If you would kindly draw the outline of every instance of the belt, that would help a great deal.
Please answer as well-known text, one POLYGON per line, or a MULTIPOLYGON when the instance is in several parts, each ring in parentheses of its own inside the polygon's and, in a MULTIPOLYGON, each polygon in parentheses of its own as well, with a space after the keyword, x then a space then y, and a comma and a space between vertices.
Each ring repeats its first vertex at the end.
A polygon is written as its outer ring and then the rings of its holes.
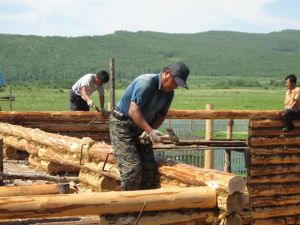
POLYGON ((121 112, 116 109, 113 109, 112 111, 112 115, 117 119, 122 121, 126 121, 126 120, 130 119, 130 118, 121 112))

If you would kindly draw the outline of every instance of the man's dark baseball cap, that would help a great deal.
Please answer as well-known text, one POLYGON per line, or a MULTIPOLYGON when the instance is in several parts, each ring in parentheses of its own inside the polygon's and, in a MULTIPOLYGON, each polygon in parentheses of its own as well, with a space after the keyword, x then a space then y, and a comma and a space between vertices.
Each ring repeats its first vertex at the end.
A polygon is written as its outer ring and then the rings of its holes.
POLYGON ((175 77, 176 82, 178 86, 183 87, 188 89, 186 82, 187 78, 189 74, 189 69, 186 64, 179 62, 177 62, 167 67, 170 71, 175 77))

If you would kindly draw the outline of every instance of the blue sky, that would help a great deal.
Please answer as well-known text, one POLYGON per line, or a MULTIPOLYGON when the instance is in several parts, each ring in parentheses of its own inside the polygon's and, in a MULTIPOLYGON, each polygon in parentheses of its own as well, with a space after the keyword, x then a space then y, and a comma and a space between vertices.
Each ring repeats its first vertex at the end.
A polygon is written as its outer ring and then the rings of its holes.
POLYGON ((195 33, 213 30, 223 30, 256 33, 265 33, 287 29, 293 29, 300 30, 300 0, 0 0, 0 33, 12 34, 72 36, 101 35, 112 33, 117 30, 138 31, 152 31, 174 33, 195 33))

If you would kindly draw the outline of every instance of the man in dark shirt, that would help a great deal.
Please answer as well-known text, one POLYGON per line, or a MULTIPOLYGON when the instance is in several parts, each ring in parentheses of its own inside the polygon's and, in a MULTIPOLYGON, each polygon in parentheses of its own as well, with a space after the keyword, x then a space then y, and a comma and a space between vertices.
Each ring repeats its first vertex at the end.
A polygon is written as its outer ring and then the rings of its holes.
POLYGON ((157 167, 155 162, 152 143, 161 141, 161 133, 157 130, 163 122, 172 102, 174 95, 174 90, 178 87, 182 87, 187 88, 186 81, 189 74, 189 69, 184 63, 176 63, 167 67, 159 74, 145 74, 139 76, 129 85, 117 106, 113 111, 109 122, 111 143, 115 153, 121 177, 121 190, 126 190, 149 189, 154 188, 156 184, 157 172, 157 167))

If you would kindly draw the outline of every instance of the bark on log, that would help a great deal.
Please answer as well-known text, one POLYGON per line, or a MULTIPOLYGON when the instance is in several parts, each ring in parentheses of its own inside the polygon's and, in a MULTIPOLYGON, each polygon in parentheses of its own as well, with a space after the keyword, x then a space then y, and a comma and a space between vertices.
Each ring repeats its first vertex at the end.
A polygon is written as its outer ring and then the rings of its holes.
MULTIPOLYGON (((267 119, 265 120, 251 120, 249 124, 250 128, 255 128, 253 129, 262 128, 282 128, 284 125, 284 123, 282 119, 278 120, 273 120, 267 119)), ((300 121, 294 121, 295 128, 296 127, 300 127, 300 121)))
POLYGON ((33 122, 29 121, 21 124, 20 125, 24 127, 31 128, 36 128, 49 132, 64 132, 62 131, 71 132, 109 132, 109 130, 108 123, 98 122, 90 123, 92 124, 87 123, 83 123, 73 122, 74 123, 60 121, 62 122, 51 122, 53 123, 45 122, 33 122))
POLYGON ((204 169, 189 165, 168 160, 163 159, 159 158, 161 159, 157 159, 157 162, 160 174, 170 178, 175 179, 187 184, 199 186, 207 185, 212 187, 217 190, 232 193, 236 191, 244 192, 245 188, 245 182, 243 178, 239 176, 236 176, 233 174, 221 171, 209 169, 204 169))
MULTIPOLYGON (((139 225, 162 225, 185 224, 189 223, 202 225, 213 222, 213 218, 214 216, 212 211, 206 211, 186 210, 183 212, 170 211, 164 212, 144 212, 140 218, 138 222, 139 225)), ((127 225, 135 225, 137 220, 138 214, 129 214, 125 215, 121 214, 122 215, 104 215, 100 217, 101 225, 124 225, 125 220, 127 225)))
MULTIPOLYGON (((100 121, 107 121, 109 118, 109 113, 103 114, 96 112, 63 112, 0 112, 0 121, 12 123, 18 123, 30 121, 43 121, 56 122, 60 121, 69 122, 89 122, 93 120, 100 121)), ((282 119, 281 111, 275 110, 264 110, 266 111, 258 110, 215 110, 211 111, 201 110, 169 110, 167 115, 167 119, 266 119, 282 119)))
POLYGON ((260 110, 213 110, 209 111, 203 110, 169 110, 169 111, 166 118, 169 119, 266 119, 280 119, 282 118, 281 114, 282 112, 281 111, 273 110, 268 110, 264 111, 260 110))
POLYGON ((296 173, 292 172, 292 173, 283 174, 275 175, 271 175, 252 177, 254 176, 248 177, 247 182, 249 184, 255 184, 274 183, 279 183, 296 182, 300 182, 300 173, 296 173))
POLYGON ((272 136, 276 137, 277 136, 281 136, 281 135, 286 137, 293 136, 300 136, 300 129, 296 129, 292 131, 288 132, 283 132, 282 128, 272 128, 266 129, 268 128, 264 128, 262 129, 250 129, 248 134, 253 137, 258 136, 270 137, 272 136))
POLYGON ((52 175, 71 173, 76 174, 78 173, 78 169, 77 167, 73 167, 69 165, 59 164, 57 164, 51 161, 41 160, 40 158, 32 156, 31 155, 28 159, 29 164, 30 164, 39 168, 43 170, 52 175))
POLYGON ((251 165, 251 167, 249 170, 249 174, 254 177, 255 176, 274 175, 279 174, 296 173, 300 173, 300 165, 298 164, 292 164, 280 165, 276 164, 278 165, 251 165))
POLYGON ((287 154, 283 154, 279 155, 252 155, 251 158, 251 163, 254 164, 265 164, 263 165, 270 164, 296 164, 300 162, 300 154, 293 154, 285 155, 287 154))
POLYGON ((100 220, 99 216, 91 216, 89 217, 69 217, 57 218, 53 218, 45 219, 47 218, 37 219, 27 219, 9 220, 0 220, 0 225, 98 225, 100 224, 100 220))
POLYGON ((300 189, 299 187, 300 183, 287 183, 285 184, 251 184, 247 185, 249 193, 249 196, 253 197, 262 196, 284 195, 300 194, 300 189))
POLYGON ((196 188, 188 188, 168 189, 160 190, 162 189, 139 191, 117 192, 91 193, 71 195, 66 195, 52 196, 54 195, 40 196, 4 197, 0 198, 0 219, 23 218, 37 218, 65 216, 94 215, 113 214, 136 212, 139 212, 146 201, 146 206, 143 211, 152 211, 171 210, 183 208, 188 209, 195 208, 199 209, 203 208, 210 209, 216 207, 216 192, 208 187, 198 187, 196 188))
POLYGON ((110 191, 115 190, 113 191, 118 191, 120 190, 120 186, 117 182, 117 181, 113 179, 102 175, 98 173, 93 173, 85 170, 81 170, 79 174, 79 178, 80 182, 87 185, 92 186, 94 190, 99 191, 110 191))
POLYGON ((251 148, 250 150, 251 154, 256 155, 270 155, 275 154, 273 155, 280 154, 299 154, 300 152, 300 148, 296 146, 282 146, 280 147, 274 147, 256 148, 251 148))
POLYGON ((60 149, 69 151, 74 153, 75 152, 80 152, 83 147, 85 149, 90 147, 94 142, 92 139, 88 138, 81 139, 63 136, 42 131, 38 129, 24 128, 20 126, 13 125, 4 123, 0 123, 0 133, 6 136, 14 136, 25 139, 28 141, 38 143, 38 144, 48 146, 56 149, 60 149))
POLYGON ((285 218, 274 218, 270 219, 265 219, 253 220, 255 221, 251 224, 256 225, 287 225, 285 218))
POLYGON ((116 163, 116 162, 113 149, 112 150, 112 146, 105 143, 99 142, 97 142, 91 146, 89 150, 89 154, 92 159, 92 161, 98 163, 105 160, 110 163, 116 163), (107 157, 107 161, 106 159, 107 157))
POLYGON ((289 216, 300 215, 300 205, 287 205, 285 206, 269 207, 255 208, 253 211, 253 218, 256 219, 264 219, 278 217, 289 216))
POLYGON ((2 174, 0 174, 0 179, 5 180, 17 179, 36 180, 44 180, 58 182, 69 182, 73 181, 75 182, 79 182, 79 178, 76 176, 77 177, 63 176, 53 176, 46 174, 42 174, 37 172, 35 173, 24 173, 26 172, 19 174, 21 173, 9 172, 5 172, 2 174))
POLYGON ((297 195, 292 195, 274 196, 268 196, 256 197, 250 198, 250 206, 254 208, 259 207, 265 207, 280 206, 296 204, 300 204, 300 194, 295 194, 297 195))
POLYGON ((110 138, 108 133, 103 132, 99 133, 101 132, 60 132, 61 135, 65 135, 71 137, 83 139, 81 138, 90 138, 95 141, 99 141, 110 142, 110 138))
POLYGON ((21 139, 15 136, 4 136, 4 141, 7 146, 14 148, 19 150, 28 152, 28 153, 33 155, 37 155, 37 150, 38 152, 37 146, 39 145, 35 145, 30 142, 29 141, 25 139, 21 139))
POLYGON ((69 193, 70 185, 68 184, 40 184, 42 185, 37 185, 17 186, 10 186, 0 187, 0 197, 18 196, 22 196, 27 195, 25 196, 32 195, 41 195, 60 194, 64 194, 69 193))
POLYGON ((68 111, 64 112, 59 111, 57 112, 0 112, 0 121, 17 124, 24 122, 32 121, 32 122, 36 121, 37 122, 43 121, 48 122, 60 122, 58 121, 65 122, 86 122, 88 123, 92 121, 96 122, 99 121, 107 121, 109 118, 109 113, 105 114, 100 113, 96 112, 72 112, 68 111))
POLYGON ((83 170, 87 170, 91 172, 104 175, 112 178, 116 180, 120 180, 120 173, 118 168, 114 165, 110 163, 106 163, 104 168, 104 162, 95 163, 91 162, 92 163, 85 163, 82 167, 83 170))
POLYGON ((250 138, 249 146, 255 146, 253 147, 262 146, 280 146, 284 145, 295 146, 300 145, 300 137, 272 137, 274 138, 268 137, 254 137, 250 138))

